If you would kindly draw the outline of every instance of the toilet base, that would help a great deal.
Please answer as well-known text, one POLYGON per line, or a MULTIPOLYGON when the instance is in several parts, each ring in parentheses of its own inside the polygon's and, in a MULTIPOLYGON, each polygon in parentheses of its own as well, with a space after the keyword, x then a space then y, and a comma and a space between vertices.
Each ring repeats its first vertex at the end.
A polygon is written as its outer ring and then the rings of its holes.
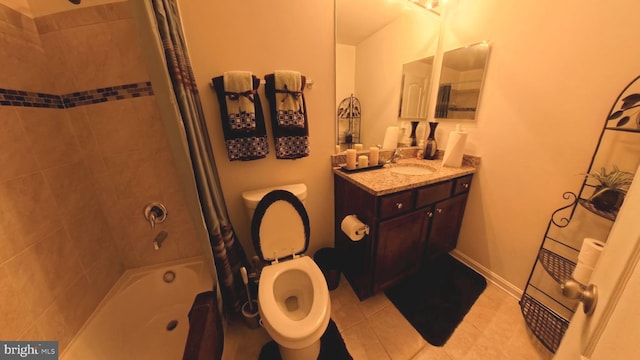
POLYGON ((309 346, 304 348, 298 349, 293 349, 278 345, 282 359, 285 360, 300 360, 317 359, 320 352, 320 348, 321 342, 319 338, 318 340, 309 346))

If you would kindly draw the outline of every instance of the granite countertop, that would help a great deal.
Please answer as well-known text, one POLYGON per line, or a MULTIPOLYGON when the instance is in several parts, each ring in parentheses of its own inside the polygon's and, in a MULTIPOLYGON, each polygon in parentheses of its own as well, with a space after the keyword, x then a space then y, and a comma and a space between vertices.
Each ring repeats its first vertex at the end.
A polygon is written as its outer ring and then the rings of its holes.
POLYGON ((383 195, 419 187, 475 173, 479 162, 479 158, 473 158, 469 162, 465 154, 465 160, 460 168, 446 167, 442 165, 442 158, 434 160, 420 160, 415 158, 401 159, 396 163, 386 164, 381 168, 357 172, 345 172, 339 167, 334 167, 332 172, 356 185, 375 196, 383 195), (436 171, 426 175, 408 175, 392 172, 391 168, 401 166, 421 166, 428 167, 436 171))

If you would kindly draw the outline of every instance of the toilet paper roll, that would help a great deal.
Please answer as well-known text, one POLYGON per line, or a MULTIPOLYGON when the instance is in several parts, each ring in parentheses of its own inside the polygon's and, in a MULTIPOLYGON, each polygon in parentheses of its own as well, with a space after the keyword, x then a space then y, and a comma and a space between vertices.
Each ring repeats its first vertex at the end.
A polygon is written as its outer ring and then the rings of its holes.
POLYGON ((389 126, 391 127, 387 127, 384 138, 382 149, 393 149, 397 148, 398 141, 399 127, 397 126, 389 126))
POLYGON ((460 167, 462 164, 462 162, 466 140, 468 134, 465 132, 458 126, 455 130, 450 133, 448 141, 443 157, 443 165, 450 167, 460 167))
POLYGON ((361 240, 364 236, 366 232, 367 226, 363 223, 354 215, 349 215, 342 219, 341 226, 341 230, 353 241, 357 241, 361 240))
POLYGON ((572 278, 578 282, 584 285, 588 285, 591 276, 594 268, 587 265, 580 261, 578 261, 578 263, 572 274, 572 278))
POLYGON ((579 253, 578 260, 589 267, 594 268, 604 248, 605 243, 596 239, 590 238, 585 238, 582 245, 579 253))

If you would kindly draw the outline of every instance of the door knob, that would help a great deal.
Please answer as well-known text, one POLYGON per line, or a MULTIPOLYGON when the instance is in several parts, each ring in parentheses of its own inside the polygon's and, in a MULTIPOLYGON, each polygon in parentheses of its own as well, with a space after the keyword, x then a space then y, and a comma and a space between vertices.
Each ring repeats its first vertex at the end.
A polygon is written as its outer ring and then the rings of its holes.
POLYGON ((597 304, 598 293, 596 285, 592 284, 585 286, 572 279, 569 279, 560 284, 563 295, 569 298, 573 299, 577 299, 583 303, 583 310, 586 315, 591 315, 594 311, 597 304))

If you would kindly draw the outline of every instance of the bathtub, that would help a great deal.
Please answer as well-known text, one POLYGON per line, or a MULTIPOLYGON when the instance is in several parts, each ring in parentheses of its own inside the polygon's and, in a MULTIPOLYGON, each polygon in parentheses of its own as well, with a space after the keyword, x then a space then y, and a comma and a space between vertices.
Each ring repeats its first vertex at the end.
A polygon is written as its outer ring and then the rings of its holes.
POLYGON ((201 259, 189 259, 178 262, 165 263, 156 266, 127 270, 115 284, 74 338, 61 356, 62 360, 109 360, 144 359, 173 360, 182 358, 189 327, 188 314, 196 294, 213 289, 213 283, 210 273, 201 259), (173 282, 165 282, 172 278, 172 272, 175 276, 173 282))

